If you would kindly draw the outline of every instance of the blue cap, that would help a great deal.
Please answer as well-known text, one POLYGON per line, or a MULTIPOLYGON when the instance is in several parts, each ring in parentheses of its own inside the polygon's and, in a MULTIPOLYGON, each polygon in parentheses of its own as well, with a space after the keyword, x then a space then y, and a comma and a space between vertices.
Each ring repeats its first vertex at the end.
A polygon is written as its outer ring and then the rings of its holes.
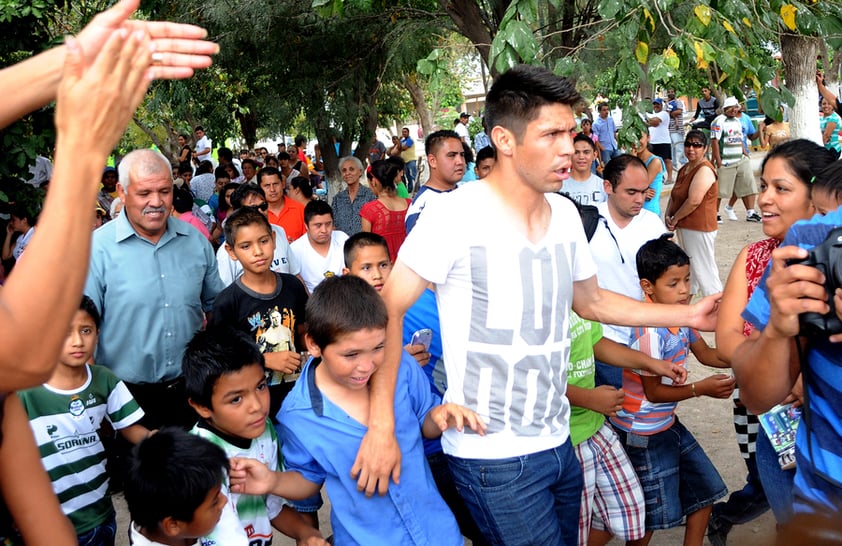
POLYGON ((660 98, 656 98, 652 100, 653 104, 658 104, 662 105, 663 104, 663 100, 660 98))

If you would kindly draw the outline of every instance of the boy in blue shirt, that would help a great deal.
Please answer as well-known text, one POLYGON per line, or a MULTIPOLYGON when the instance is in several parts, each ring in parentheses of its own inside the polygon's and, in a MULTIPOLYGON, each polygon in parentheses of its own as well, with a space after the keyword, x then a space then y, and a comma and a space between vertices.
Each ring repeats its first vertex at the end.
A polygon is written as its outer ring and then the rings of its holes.
POLYGON ((285 401, 278 416, 286 466, 293 472, 268 473, 266 467, 247 460, 232 461, 232 483, 235 491, 270 492, 293 498, 311 496, 324 482, 332 504, 331 522, 337 544, 374 544, 463 545, 463 540, 456 522, 437 490, 424 457, 421 435, 434 438, 450 426, 461 430, 464 424, 483 435, 485 427, 474 412, 454 404, 439 405, 439 399, 432 394, 427 380, 417 363, 405 352, 398 374, 395 400, 396 436, 402 455, 400 483, 393 484, 386 496, 366 497, 350 474, 358 446, 367 429, 369 410, 369 379, 383 360, 387 317, 385 306, 377 292, 362 279, 350 275, 325 279, 314 292, 307 305, 308 328, 306 342, 313 359, 305 368, 300 379, 285 401))

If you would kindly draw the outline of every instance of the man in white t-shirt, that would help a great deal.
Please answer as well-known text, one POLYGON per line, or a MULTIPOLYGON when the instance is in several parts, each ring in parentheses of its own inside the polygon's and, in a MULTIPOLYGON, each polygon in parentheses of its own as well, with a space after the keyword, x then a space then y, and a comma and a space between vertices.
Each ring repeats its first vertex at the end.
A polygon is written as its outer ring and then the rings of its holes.
POLYGON ((194 131, 196 142, 195 150, 192 155, 200 162, 204 160, 212 160, 211 151, 212 142, 210 138, 206 135, 202 126, 197 126, 194 131))
POLYGON ((401 354, 402 316, 432 281, 435 285, 448 385, 444 401, 462 404, 478 412, 488 427, 482 437, 458 426, 446 430, 441 441, 458 490, 471 493, 463 498, 488 542, 496 544, 576 544, 582 478, 569 438, 569 403, 566 397, 566 371, 570 349, 569 316, 571 305, 581 316, 606 322, 663 325, 689 324, 710 329, 715 321, 715 301, 709 298, 694 306, 644 304, 600 289, 581 222, 573 204, 556 193, 569 176, 573 151, 572 135, 576 126, 572 106, 580 97, 570 82, 538 67, 519 65, 498 77, 486 98, 486 117, 498 160, 489 176, 431 202, 406 240, 382 293, 389 315, 385 355, 370 383, 368 430, 351 471, 362 491, 386 493, 390 479, 400 479, 400 451, 394 441, 394 387, 401 354))
POLYGON ((324 278, 332 276, 341 275, 344 267, 344 244, 349 236, 343 232, 334 230, 333 221, 333 211, 328 203, 316 199, 305 206, 304 215, 306 233, 296 240, 289 246, 300 264, 300 277, 304 282, 308 292, 312 292, 324 278))
POLYGON ((454 125, 454 130, 459 136, 462 141, 470 146, 471 144, 469 132, 467 127, 470 119, 469 113, 463 111, 460 115, 458 122, 454 125))
POLYGON ((602 178, 592 173, 591 168, 596 157, 597 151, 595 143, 586 135, 580 133, 573 139, 574 153, 570 178, 565 180, 560 191, 566 194, 581 205, 596 205, 607 200, 602 178))
POLYGON ((672 143, 669 131, 669 125, 670 117, 668 112, 664 108, 664 102, 660 97, 653 99, 653 114, 647 114, 651 149, 654 154, 662 158, 666 165, 666 171, 667 175, 664 179, 671 179, 673 169, 672 156, 672 143))
MULTIPOLYGON (((663 221, 655 214, 643 208, 645 193, 649 186, 648 172, 643 161, 632 155, 622 155, 611 160, 604 169, 604 187, 608 200, 596 205, 602 217, 589 243, 592 256, 598 267, 598 282, 600 287, 640 301, 643 295, 639 282, 636 265, 636 256, 640 247, 648 241, 657 238, 667 231, 663 221)), ((596 385, 607 384, 622 389, 622 369, 608 365, 596 361, 596 385)), ((628 345, 631 332, 631 327, 603 323, 603 336, 623 345, 628 345)))

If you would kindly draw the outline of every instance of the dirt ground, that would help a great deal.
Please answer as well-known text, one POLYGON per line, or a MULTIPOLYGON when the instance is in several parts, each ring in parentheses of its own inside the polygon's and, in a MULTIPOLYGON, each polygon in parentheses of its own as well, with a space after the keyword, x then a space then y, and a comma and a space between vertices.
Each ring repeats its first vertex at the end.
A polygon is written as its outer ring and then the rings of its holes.
MULTIPOLYGON (((679 405, 678 414, 685 425, 691 430, 716 466, 730 491, 739 490, 744 484, 746 469, 737 447, 733 427, 730 401, 700 398, 685 401, 679 405)), ((727 278, 732 262, 742 247, 750 242, 764 238, 760 224, 745 222, 745 208, 739 202, 734 206, 740 221, 726 221, 720 227, 716 242, 716 255, 723 284, 727 278)), ((770 511, 759 518, 747 524, 734 528, 729 536, 729 543, 755 546, 773 543, 775 523, 770 511)), ((683 538, 683 526, 675 529, 655 533, 650 545, 655 546, 670 546, 681 545, 683 538)), ((121 494, 114 498, 118 511, 118 546, 129 546, 125 531, 128 525, 126 508, 121 494)), ((689 380, 697 380, 718 370, 701 365, 691 357, 689 380)), ((325 535, 329 534, 329 504, 326 499, 326 506, 320 511, 321 527, 325 535)), ((275 532, 274 544, 281 546, 294 546, 294 541, 275 532)), ((751 158, 757 173, 763 156, 755 152, 751 158)), ((669 190, 667 186, 662 197, 662 209, 666 204, 669 190)), ((713 345, 713 334, 705 336, 709 344, 713 345)), ((614 540, 610 543, 617 546, 621 541, 614 540)))

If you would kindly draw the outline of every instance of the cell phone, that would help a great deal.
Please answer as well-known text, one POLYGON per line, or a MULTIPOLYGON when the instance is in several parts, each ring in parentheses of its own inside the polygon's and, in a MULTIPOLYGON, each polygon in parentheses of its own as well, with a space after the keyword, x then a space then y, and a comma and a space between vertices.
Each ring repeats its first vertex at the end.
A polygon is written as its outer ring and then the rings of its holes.
POLYGON ((419 344, 425 346, 425 351, 429 351, 430 346, 432 339, 432 330, 428 328, 424 328, 417 331, 413 333, 411 340, 410 345, 415 345, 419 344))

